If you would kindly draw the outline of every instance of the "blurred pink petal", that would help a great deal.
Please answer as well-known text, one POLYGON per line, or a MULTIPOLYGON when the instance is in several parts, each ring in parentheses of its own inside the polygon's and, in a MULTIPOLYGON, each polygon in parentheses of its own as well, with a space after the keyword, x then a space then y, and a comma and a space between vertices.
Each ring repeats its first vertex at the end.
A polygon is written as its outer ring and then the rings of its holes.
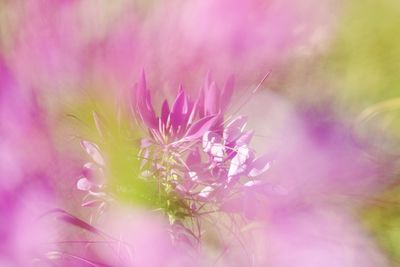
POLYGON ((145 266, 150 267, 173 266, 187 266, 188 263, 192 266, 199 266, 201 259, 190 258, 190 254, 188 250, 180 250, 178 246, 172 242, 169 229, 169 224, 159 215, 148 212, 120 207, 114 207, 105 214, 101 223, 101 229, 110 237, 109 244, 101 244, 93 245, 91 248, 101 262, 115 266, 145 266))
POLYGON ((266 241, 266 254, 264 254, 265 266, 278 267, 291 267, 289 266, 310 267, 324 266, 331 267, 354 267, 359 266, 374 267, 381 266, 379 267, 389 266, 388 263, 379 251, 369 236, 364 232, 359 224, 345 211, 327 207, 321 209, 305 208, 300 206, 286 209, 272 213, 268 221, 265 234, 266 241))
POLYGON ((18 2, 14 2, 14 7, 18 11, 18 29, 15 36, 12 36, 13 47, 8 56, 12 62, 12 67, 20 81, 26 86, 33 86, 42 90, 51 88, 52 90, 59 89, 73 88, 81 78, 82 71, 85 69, 82 63, 84 48, 84 41, 78 30, 78 19, 76 9, 78 1, 56 1, 38 0, 40 1, 18 2))
POLYGON ((351 200, 361 199, 381 189, 387 182, 387 176, 378 170, 376 164, 367 157, 365 151, 366 147, 359 142, 347 123, 343 122, 328 111, 303 111, 297 110, 281 99, 271 94, 264 93, 253 99, 252 105, 268 106, 268 109, 253 109, 249 111, 253 120, 250 124, 255 123, 259 126, 254 129, 263 137, 257 138, 255 146, 274 155, 274 162, 269 171, 260 177, 265 183, 263 190, 271 199, 271 203, 289 205, 299 202, 308 201, 315 199, 317 204, 329 199, 344 199, 351 200), (285 195, 276 194, 272 187, 278 187, 284 191, 285 195))

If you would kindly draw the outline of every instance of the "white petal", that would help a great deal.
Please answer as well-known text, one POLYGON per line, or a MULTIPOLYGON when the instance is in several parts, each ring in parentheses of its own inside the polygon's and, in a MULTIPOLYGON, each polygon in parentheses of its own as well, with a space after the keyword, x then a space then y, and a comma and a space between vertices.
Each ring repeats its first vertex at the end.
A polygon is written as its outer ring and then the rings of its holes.
POLYGON ((211 132, 210 131, 206 132, 203 136, 202 141, 202 145, 204 152, 209 152, 210 150, 211 145, 211 141, 209 140, 209 136, 211 132))
POLYGON ((86 191, 90 190, 92 186, 92 184, 87 178, 83 177, 82 178, 78 180, 77 185, 77 187, 79 190, 86 191))
POLYGON ((218 143, 211 146, 210 154, 214 156, 214 160, 218 162, 221 162, 223 159, 224 154, 225 150, 224 145, 218 143))
POLYGON ((246 187, 250 187, 254 186, 259 185, 262 183, 260 180, 252 180, 247 182, 243 185, 246 187))
POLYGON ((86 152, 87 152, 96 163, 102 166, 106 165, 105 164, 104 160, 100 152, 100 150, 98 146, 97 145, 87 141, 83 140, 81 143, 86 152))
POLYGON ((237 153, 231 161, 230 167, 228 173, 228 177, 230 177, 238 174, 242 172, 246 169, 246 165, 245 164, 247 160, 250 156, 250 152, 249 148, 245 145, 236 148, 237 153))
POLYGON ((202 191, 198 194, 200 197, 207 198, 210 194, 210 193, 214 191, 214 188, 210 186, 206 186, 206 187, 202 189, 202 191))
POLYGON ((188 171, 189 177, 190 177, 192 181, 194 181, 198 180, 198 176, 196 172, 192 171, 190 171, 189 173, 188 171))

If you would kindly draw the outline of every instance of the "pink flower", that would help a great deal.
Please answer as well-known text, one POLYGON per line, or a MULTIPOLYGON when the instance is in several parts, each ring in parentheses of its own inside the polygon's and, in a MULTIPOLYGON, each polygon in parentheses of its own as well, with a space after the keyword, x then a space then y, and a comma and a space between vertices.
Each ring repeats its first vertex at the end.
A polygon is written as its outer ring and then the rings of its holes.
POLYGON ((150 93, 143 74, 140 81, 135 88, 135 97, 132 106, 133 112, 140 120, 141 124, 148 133, 148 137, 142 139, 141 150, 139 157, 142 161, 142 178, 159 185, 158 195, 161 200, 160 205, 173 223, 188 218, 198 216, 209 205, 214 206, 214 210, 219 211, 221 205, 233 195, 243 190, 248 184, 243 185, 240 180, 247 182, 264 173, 270 166, 271 158, 265 156, 256 158, 255 153, 249 146, 254 132, 245 130, 247 119, 239 116, 235 119, 224 121, 224 114, 227 110, 233 91, 233 79, 229 78, 222 90, 208 77, 201 90, 199 98, 192 100, 187 96, 181 87, 170 109, 166 99, 162 105, 160 115, 155 114, 150 93))

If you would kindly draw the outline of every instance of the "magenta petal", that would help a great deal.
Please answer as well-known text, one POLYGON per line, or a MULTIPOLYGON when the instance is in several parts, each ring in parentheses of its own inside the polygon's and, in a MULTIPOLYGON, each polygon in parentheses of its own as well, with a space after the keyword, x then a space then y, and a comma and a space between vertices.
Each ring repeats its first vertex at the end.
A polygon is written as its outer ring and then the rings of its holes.
POLYGON ((186 96, 184 92, 180 86, 180 89, 171 109, 170 118, 172 128, 176 131, 179 126, 181 125, 188 113, 188 101, 186 96))
POLYGON ((139 87, 142 91, 140 92, 143 92, 147 90, 146 79, 145 73, 144 70, 142 70, 140 76, 140 78, 138 82, 138 89, 139 87))
POLYGON ((102 232, 102 231, 91 225, 80 219, 61 209, 55 209, 49 212, 45 215, 53 215, 59 220, 72 225, 76 227, 87 231, 94 234, 102 236, 108 236, 102 232))
POLYGON ((205 88, 207 88, 211 85, 212 81, 212 76, 210 72, 211 71, 208 71, 205 78, 204 83, 205 88))
POLYGON ((138 108, 139 114, 143 122, 144 123, 145 123, 147 127, 154 129, 155 129, 159 126, 158 125, 157 119, 153 111, 149 111, 147 108, 142 105, 138 105, 138 108))
POLYGON ((243 116, 239 116, 229 123, 226 127, 223 134, 224 136, 224 140, 229 144, 235 141, 239 138, 242 133, 247 122, 247 117, 243 116))
POLYGON ((185 102, 186 102, 182 119, 179 130, 178 130, 177 134, 178 136, 182 136, 186 131, 189 124, 190 119, 193 119, 192 115, 193 115, 194 104, 192 102, 191 103, 187 97, 186 96, 185 102))
POLYGON ((222 111, 225 111, 229 104, 231 100, 233 94, 234 84, 235 83, 233 74, 231 75, 226 82, 223 89, 221 93, 221 103, 220 103, 222 111))
POLYGON ((213 127, 219 116, 217 115, 212 115, 203 118, 194 123, 188 130, 184 138, 185 141, 190 141, 201 137, 208 131, 213 127))
POLYGON ((192 124, 193 121, 196 115, 198 114, 201 119, 202 117, 201 115, 200 117, 200 112, 198 112, 199 108, 199 104, 200 100, 199 99, 194 102, 189 110, 190 110, 190 114, 188 118, 187 125, 192 124))
POLYGON ((204 88, 201 88, 200 93, 198 99, 196 103, 198 105, 196 105, 199 117, 202 118, 205 116, 206 116, 205 111, 205 93, 204 88))
POLYGON ((167 123, 168 117, 170 114, 169 106, 167 100, 164 100, 163 104, 162 105, 161 114, 160 118, 163 125, 166 125, 167 123))
POLYGON ((213 83, 206 89, 205 100, 205 106, 206 114, 209 115, 215 114, 219 112, 220 108, 219 102, 220 100, 220 94, 219 90, 216 85, 215 82, 211 82, 213 83))
POLYGON ((185 100, 185 94, 181 86, 180 86, 178 94, 173 104, 171 109, 171 113, 179 113, 183 112, 183 108, 185 100))
POLYGON ((147 89, 146 84, 146 80, 144 72, 143 73, 142 71, 141 76, 138 82, 135 86, 135 99, 136 105, 142 104, 146 102, 146 93, 147 89))
POLYGON ((172 128, 175 131, 175 133, 183 120, 183 118, 182 114, 178 113, 172 113, 171 111, 170 116, 170 120, 172 128))
POLYGON ((141 78, 138 83, 136 87, 136 105, 137 111, 139 114, 142 120, 146 125, 147 126, 154 129, 158 127, 158 122, 154 111, 152 107, 150 92, 147 90, 146 85, 146 81, 144 72, 142 72, 141 78))

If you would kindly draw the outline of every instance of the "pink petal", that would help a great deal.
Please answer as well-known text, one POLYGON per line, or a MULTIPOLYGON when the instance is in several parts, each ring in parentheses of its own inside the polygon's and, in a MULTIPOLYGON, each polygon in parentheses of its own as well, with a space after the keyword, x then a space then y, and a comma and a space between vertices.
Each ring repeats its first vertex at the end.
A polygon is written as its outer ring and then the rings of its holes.
POLYGON ((220 109, 220 94, 219 90, 216 85, 215 82, 211 82, 213 83, 206 89, 205 96, 205 110, 206 115, 210 115, 218 113, 220 109))
POLYGON ((100 185, 104 183, 104 174, 102 168, 92 162, 87 162, 89 163, 84 164, 82 172, 83 176, 85 177, 93 183, 97 185, 100 185))
POLYGON ((331 267, 350 267, 361 266, 366 267, 389 266, 383 255, 379 251, 367 233, 363 232, 357 221, 346 212, 328 207, 321 207, 323 208, 313 210, 308 208, 293 208, 284 212, 278 212, 272 216, 269 220, 265 236, 267 237, 266 242, 267 249, 265 255, 265 266, 278 267, 287 266, 310 267, 318 267, 322 266, 331 267))
POLYGON ((234 142, 237 138, 239 138, 245 127, 247 123, 247 117, 243 116, 240 116, 236 118, 229 123, 224 130, 223 136, 227 144, 234 142))
POLYGON ((190 141, 198 138, 201 137, 208 131, 213 127, 219 116, 217 115, 212 115, 203 118, 199 120, 192 125, 190 127, 186 133, 185 137, 184 138, 185 141, 190 141))
POLYGON ((84 207, 95 207, 101 204, 101 203, 105 203, 104 202, 103 200, 98 200, 98 199, 96 200, 92 200, 84 202, 81 206, 84 207))
POLYGON ((93 161, 102 166, 106 165, 105 164, 104 160, 100 152, 99 148, 96 144, 83 140, 81 142, 82 147, 84 148, 88 155, 90 155, 93 160, 93 161))
POLYGON ((197 105, 197 109, 199 117, 202 118, 205 116, 206 116, 205 111, 205 92, 204 87, 200 89, 200 93, 198 97, 197 105))
POLYGON ((180 89, 171 109, 170 118, 171 124, 173 128, 176 132, 179 126, 183 127, 187 120, 189 115, 189 105, 187 97, 182 88, 181 86, 180 89))
POLYGON ((255 177, 260 175, 267 171, 270 167, 271 165, 271 161, 270 156, 265 154, 265 155, 262 156, 253 161, 251 164, 250 170, 248 174, 251 177, 255 177))
POLYGON ((105 125, 104 121, 101 118, 96 112, 93 112, 93 117, 95 124, 97 130, 99 134, 100 134, 103 138, 105 133, 104 129, 106 128, 105 125))
POLYGON ((195 149, 195 150, 191 152, 188 156, 186 160, 186 164, 189 166, 196 165, 194 164, 199 164, 201 161, 201 157, 198 149, 195 149))
POLYGON ((250 142, 254 134, 254 131, 252 130, 244 132, 241 136, 240 136, 236 142, 238 146, 239 145, 241 146, 244 145, 248 145, 250 142))
POLYGON ((200 193, 199 192, 198 196, 205 199, 209 197, 212 192, 214 192, 215 189, 214 188, 210 186, 205 186, 207 187, 204 187, 200 193))
POLYGON ((222 91, 221 96, 221 103, 220 103, 222 112, 223 111, 225 111, 229 104, 231 100, 233 94, 234 84, 235 83, 233 74, 231 75, 226 82, 222 91))
POLYGON ((210 131, 208 131, 203 135, 202 142, 203 151, 208 153, 209 152, 210 152, 212 145, 214 145, 216 143, 222 143, 222 139, 220 135, 218 133, 210 131))
POLYGON ((231 177, 239 174, 243 172, 246 168, 246 162, 250 157, 250 149, 246 146, 248 145, 242 145, 244 146, 237 147, 236 150, 237 151, 235 157, 232 159, 228 173, 228 177, 231 177))
POLYGON ((161 115, 160 117, 162 124, 166 126, 167 125, 167 121, 170 114, 169 106, 167 100, 164 100, 163 105, 162 103, 161 115))
POLYGON ((146 85, 146 81, 144 72, 142 72, 141 77, 136 87, 136 106, 137 110, 134 112, 138 112, 143 122, 149 127, 155 129, 158 127, 158 121, 155 115, 155 113, 152 106, 151 100, 150 91, 147 90, 146 85))

